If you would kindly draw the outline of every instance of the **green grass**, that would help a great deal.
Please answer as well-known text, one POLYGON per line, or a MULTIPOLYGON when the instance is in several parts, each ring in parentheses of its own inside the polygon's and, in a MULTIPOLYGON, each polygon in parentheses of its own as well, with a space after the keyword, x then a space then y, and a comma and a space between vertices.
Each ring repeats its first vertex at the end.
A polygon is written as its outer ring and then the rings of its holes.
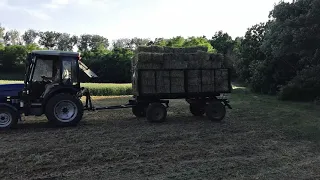
POLYGON ((82 86, 88 88, 93 96, 108 96, 127 95, 131 95, 132 93, 132 85, 130 84, 121 84, 103 83, 83 83, 82 86))
MULTIPOLYGON (((104 83, 81 83, 81 86, 89 89, 91 93, 92 96, 112 96, 127 95, 131 95, 132 93, 132 86, 130 83, 126 84, 105 83, 104 83)), ((24 83, 22 82, 24 81, 18 81, 4 80, 0 80, 0 84, 24 83)))
MULTIPOLYGON (((269 123, 282 128, 284 132, 289 134, 293 138, 303 138, 320 141, 320 106, 310 103, 306 103, 286 102, 277 100, 277 98, 273 96, 254 94, 244 87, 239 87, 233 86, 234 89, 230 96, 231 104, 235 109, 231 111, 236 111, 239 117, 234 117, 248 121, 248 125, 252 121, 262 120, 262 122, 269 123)), ((82 83, 82 86, 90 89, 92 96, 108 96, 131 95, 132 90, 131 84, 98 83, 82 83)), ((22 81, 12 81, 0 80, 0 84, 17 83, 22 83, 22 81)))
MULTIPOLYGON (((287 134, 289 138, 296 139, 303 139, 316 141, 320 142, 320 106, 313 103, 306 103, 283 101, 278 100, 275 96, 271 96, 265 95, 255 94, 251 92, 245 88, 241 87, 236 87, 231 95, 231 105, 235 108, 231 111, 236 111, 238 117, 234 117, 247 121, 248 126, 253 121, 260 121, 271 127, 273 127, 276 129, 281 129, 283 133, 287 134)), ((262 123, 261 126, 265 126, 262 123)))

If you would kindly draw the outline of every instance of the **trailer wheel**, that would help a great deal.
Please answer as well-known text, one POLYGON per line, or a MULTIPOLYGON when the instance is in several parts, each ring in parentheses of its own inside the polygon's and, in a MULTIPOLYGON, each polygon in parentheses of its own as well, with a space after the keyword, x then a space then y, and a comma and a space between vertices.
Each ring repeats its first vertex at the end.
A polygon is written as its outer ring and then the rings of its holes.
POLYGON ((18 112, 15 111, 11 108, 3 106, 1 106, 0 109, 0 131, 2 128, 2 130, 14 128, 17 126, 18 120, 18 112))
POLYGON ((218 101, 213 101, 215 102, 210 102, 206 107, 205 112, 206 110, 206 116, 207 116, 209 120, 216 121, 222 121, 224 118, 226 114, 226 110, 225 105, 222 104, 222 103, 218 101))
POLYGON ((135 116, 138 117, 146 117, 146 113, 147 105, 146 106, 139 104, 137 105, 132 107, 132 111, 135 116))
POLYGON ((45 113, 49 121, 50 122, 57 126, 73 126, 77 125, 82 118, 83 114, 83 105, 79 98, 73 95, 69 94, 60 94, 53 96, 47 103, 45 113))
POLYGON ((147 120, 150 122, 164 122, 166 119, 167 114, 167 110, 165 106, 163 104, 159 103, 152 103, 152 105, 151 103, 147 109, 146 116, 147 114, 147 120))
POLYGON ((191 103, 189 109, 190 107, 190 112, 195 116, 203 116, 205 112, 205 108, 204 105, 203 105, 199 103, 191 103))

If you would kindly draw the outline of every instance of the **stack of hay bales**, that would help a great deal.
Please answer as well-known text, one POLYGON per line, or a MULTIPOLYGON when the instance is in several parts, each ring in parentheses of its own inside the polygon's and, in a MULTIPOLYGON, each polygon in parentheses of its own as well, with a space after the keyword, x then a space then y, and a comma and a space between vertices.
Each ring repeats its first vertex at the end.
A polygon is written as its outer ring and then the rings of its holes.
POLYGON ((132 68, 133 74, 132 83, 134 95, 138 95, 138 70, 146 70, 141 72, 141 91, 145 94, 170 93, 185 93, 185 88, 184 84, 185 78, 184 69, 192 69, 187 71, 187 91, 191 93, 211 92, 218 91, 227 91, 229 87, 228 84, 228 71, 222 70, 217 70, 215 74, 213 70, 209 70, 215 68, 221 68, 223 59, 220 54, 208 53, 207 47, 199 47, 177 48, 154 46, 139 46, 137 50, 136 54, 132 61, 132 68), (157 70, 156 72, 147 70, 157 70))

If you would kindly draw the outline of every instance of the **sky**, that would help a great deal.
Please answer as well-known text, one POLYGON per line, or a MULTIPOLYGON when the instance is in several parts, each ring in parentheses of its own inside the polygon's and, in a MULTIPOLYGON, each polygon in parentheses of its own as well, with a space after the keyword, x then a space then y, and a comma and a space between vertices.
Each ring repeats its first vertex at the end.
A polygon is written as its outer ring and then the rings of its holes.
POLYGON ((86 34, 97 34, 105 36, 110 40, 114 40, 120 38, 131 38, 136 37, 153 39, 157 37, 170 38, 174 36, 206 36, 210 38, 219 30, 229 33, 232 37, 243 36, 248 28, 255 24, 267 21, 269 13, 280 0, 0 0, 0 24, 8 29, 16 29, 21 32, 30 29, 44 31, 48 30, 53 31, 64 32, 75 35, 86 34))

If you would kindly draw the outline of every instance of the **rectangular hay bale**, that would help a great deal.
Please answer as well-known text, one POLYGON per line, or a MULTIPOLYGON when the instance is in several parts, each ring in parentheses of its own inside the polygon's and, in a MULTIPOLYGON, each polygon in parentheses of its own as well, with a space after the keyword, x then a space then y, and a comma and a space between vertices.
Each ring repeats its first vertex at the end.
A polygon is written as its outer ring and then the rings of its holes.
POLYGON ((230 89, 229 90, 228 75, 228 70, 226 69, 219 69, 221 70, 217 70, 216 73, 215 81, 216 81, 215 83, 216 87, 215 87, 217 91, 229 91, 230 89))

